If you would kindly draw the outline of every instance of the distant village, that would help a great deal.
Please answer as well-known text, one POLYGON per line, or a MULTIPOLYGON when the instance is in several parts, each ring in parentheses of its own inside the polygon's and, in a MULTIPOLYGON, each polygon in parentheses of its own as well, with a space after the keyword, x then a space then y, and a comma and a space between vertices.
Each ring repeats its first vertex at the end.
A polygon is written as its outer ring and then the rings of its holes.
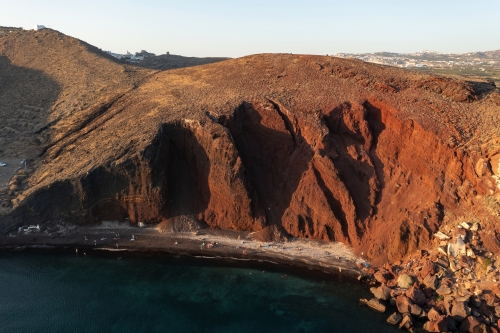
MULTIPOLYGON (((128 50, 126 54, 122 54, 114 53, 110 51, 102 51, 116 58, 121 60, 125 60, 131 62, 138 62, 144 60, 145 58, 152 57, 156 56, 156 54, 148 52, 144 50, 139 51, 141 52, 136 52, 135 54, 131 54, 128 50)), ((165 53, 169 55, 169 52, 165 53)))
POLYGON ((422 68, 426 67, 430 68, 471 67, 476 67, 481 71, 486 71, 487 69, 482 67, 500 66, 500 54, 494 56, 490 56, 486 53, 480 52, 476 52, 457 54, 449 54, 430 51, 423 51, 412 53, 391 53, 387 52, 354 54, 344 53, 337 53, 332 56, 344 58, 354 58, 368 62, 399 67, 406 68, 422 68))

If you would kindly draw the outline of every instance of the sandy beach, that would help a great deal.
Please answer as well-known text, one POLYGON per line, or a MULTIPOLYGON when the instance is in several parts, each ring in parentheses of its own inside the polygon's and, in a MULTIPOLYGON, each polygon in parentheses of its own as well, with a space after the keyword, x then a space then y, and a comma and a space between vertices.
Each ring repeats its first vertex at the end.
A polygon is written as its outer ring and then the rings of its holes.
POLYGON ((91 254, 99 251, 120 252, 160 252, 198 256, 229 258, 248 260, 267 261, 281 264, 320 270, 330 273, 340 273, 357 278, 364 273, 356 266, 360 264, 369 265, 363 259, 355 256, 351 250, 343 244, 313 240, 297 239, 282 243, 264 242, 253 240, 250 232, 204 229, 196 232, 184 233, 175 233, 162 231, 154 227, 138 228, 127 223, 109 222, 104 222, 96 226, 78 226, 57 224, 50 228, 41 227, 41 231, 19 232, 0 236, 0 249, 7 250, 40 249, 51 249, 55 248, 78 249, 79 253, 91 254))

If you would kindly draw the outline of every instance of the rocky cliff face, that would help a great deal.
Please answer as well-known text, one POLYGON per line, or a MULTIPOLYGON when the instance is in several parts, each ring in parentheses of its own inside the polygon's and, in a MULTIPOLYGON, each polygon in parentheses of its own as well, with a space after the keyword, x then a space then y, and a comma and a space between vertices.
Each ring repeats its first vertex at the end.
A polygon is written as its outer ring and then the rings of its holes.
POLYGON ((500 131, 498 125, 500 110, 500 92, 488 83, 452 80, 349 60, 315 56, 257 55, 194 68, 166 71, 151 75, 95 113, 70 114, 65 121, 81 121, 66 131, 60 128, 37 160, 36 171, 29 179, 29 188, 16 196, 12 212, 0 219, 3 230, 23 224, 59 219, 80 223, 130 219, 131 223, 159 223, 176 231, 203 226, 257 231, 269 225, 280 225, 293 236, 338 241, 349 244, 376 262, 392 260, 429 245, 433 234, 442 224, 459 219, 480 220, 491 232, 491 248, 498 244, 496 224, 500 211, 499 187, 500 131))

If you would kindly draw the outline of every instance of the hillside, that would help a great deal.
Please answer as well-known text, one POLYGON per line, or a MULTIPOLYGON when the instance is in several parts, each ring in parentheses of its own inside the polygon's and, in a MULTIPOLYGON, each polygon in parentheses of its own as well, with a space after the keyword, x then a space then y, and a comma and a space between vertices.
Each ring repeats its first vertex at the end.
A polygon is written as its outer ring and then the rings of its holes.
POLYGON ((75 130, 95 114, 103 106, 108 104, 118 97, 131 89, 143 78, 153 72, 115 62, 113 58, 84 42, 49 29, 39 31, 18 31, 0 37, 0 63, 2 75, 0 79, 1 90, 0 95, 0 123, 5 126, 2 130, 3 154, 10 156, 20 156, 32 158, 41 153, 37 148, 45 146, 50 141, 57 140, 68 132, 75 130))
MULTIPOLYGON (((396 259, 430 245, 433 233, 443 224, 459 221, 482 221, 485 247, 498 251, 497 224, 500 213, 499 161, 500 157, 500 92, 489 83, 450 79, 347 59, 317 56, 278 54, 255 55, 206 65, 154 73, 114 62, 80 41, 49 31, 43 36, 30 32, 0 40, 5 66, 17 88, 1 97, 13 106, 29 102, 42 111, 31 115, 24 130, 26 140, 39 137, 32 132, 46 126, 44 140, 33 144, 35 172, 27 181, 29 187, 14 194, 12 209, 0 221, 3 232, 11 230, 20 224, 39 223, 59 219, 78 224, 112 220, 167 224, 193 223, 210 227, 256 231, 271 225, 280 225, 290 234, 297 237, 340 241, 349 244, 376 262, 396 259), (59 37, 65 41, 65 48, 42 61, 38 58, 53 48, 59 37), (21 74, 36 77, 38 81, 19 79, 21 74)), ((18 151, 14 142, 6 141, 4 155, 18 151)))
MULTIPOLYGON (((133 88, 140 80, 154 72, 116 62, 113 58, 86 43, 53 30, 46 29, 41 31, 29 31, 19 30, 0 36, 0 160, 15 158, 30 161, 36 165, 45 149, 69 133, 80 130, 90 119, 98 116, 117 98, 133 88)), ((4 205, 9 204, 27 184, 24 182, 15 186, 15 191, 0 191, 0 203, 4 205)))
POLYGON ((213 63, 229 59, 230 58, 216 57, 205 57, 207 58, 190 57, 168 54, 165 54, 156 56, 147 57, 137 63, 139 66, 151 69, 158 70, 174 69, 201 65, 213 63))

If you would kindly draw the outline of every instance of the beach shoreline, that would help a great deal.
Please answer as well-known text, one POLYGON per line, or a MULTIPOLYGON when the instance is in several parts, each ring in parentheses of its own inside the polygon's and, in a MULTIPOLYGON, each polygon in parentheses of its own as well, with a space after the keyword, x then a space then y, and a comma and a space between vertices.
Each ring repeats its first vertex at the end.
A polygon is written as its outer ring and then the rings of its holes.
POLYGON ((58 231, 51 233, 48 229, 37 231, 12 233, 0 236, 0 251, 13 251, 34 250, 38 251, 59 250, 73 251, 81 255, 92 255, 100 252, 138 254, 161 253, 172 255, 184 255, 192 257, 201 257, 227 259, 231 260, 274 263, 283 266, 302 268, 321 271, 333 274, 339 274, 359 279, 364 275, 363 270, 358 266, 369 266, 366 261, 358 257, 344 244, 312 240, 296 239, 286 242, 263 242, 252 240, 252 232, 210 229, 203 229, 196 232, 166 232, 154 227, 141 228, 118 222, 105 222, 96 226, 76 226, 68 225, 60 227, 58 231))

